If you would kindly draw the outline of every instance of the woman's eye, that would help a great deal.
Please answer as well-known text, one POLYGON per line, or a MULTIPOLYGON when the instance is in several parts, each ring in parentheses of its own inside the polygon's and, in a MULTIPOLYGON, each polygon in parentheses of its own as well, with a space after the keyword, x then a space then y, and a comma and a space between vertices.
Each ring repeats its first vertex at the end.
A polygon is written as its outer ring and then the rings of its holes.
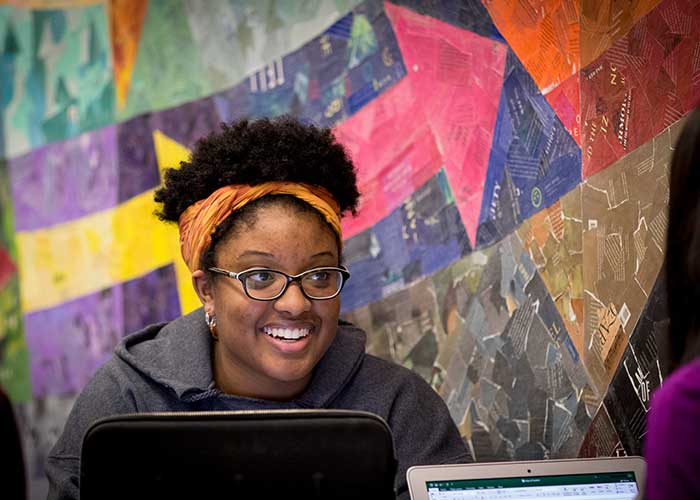
POLYGON ((309 279, 313 281, 326 281, 330 278, 330 273, 327 271, 319 271, 309 275, 309 279))
POLYGON ((276 282, 276 277, 274 273, 269 271, 259 270, 261 271, 253 271, 246 275, 245 280, 245 284, 248 289, 255 289, 259 290, 267 288, 272 285, 276 282))
POLYGON ((266 271, 255 271, 247 275, 247 279, 252 280, 258 283, 263 283, 273 281, 274 277, 273 273, 266 271))

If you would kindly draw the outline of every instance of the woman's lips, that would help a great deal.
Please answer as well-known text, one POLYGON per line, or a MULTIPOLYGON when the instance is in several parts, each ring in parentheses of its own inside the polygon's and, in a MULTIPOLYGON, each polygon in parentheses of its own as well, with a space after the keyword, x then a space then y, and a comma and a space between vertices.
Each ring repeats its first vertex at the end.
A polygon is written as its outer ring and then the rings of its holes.
POLYGON ((316 330, 315 328, 310 326, 294 327, 267 326, 260 329, 266 339, 276 350, 286 354, 293 354, 301 352, 305 350, 309 344, 316 330))

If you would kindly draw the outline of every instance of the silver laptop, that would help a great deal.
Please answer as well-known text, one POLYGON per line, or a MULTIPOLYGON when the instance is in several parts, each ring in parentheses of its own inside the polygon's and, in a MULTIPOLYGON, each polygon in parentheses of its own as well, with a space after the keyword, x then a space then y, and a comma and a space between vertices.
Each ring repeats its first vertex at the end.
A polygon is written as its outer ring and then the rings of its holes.
POLYGON ((487 463, 411 467, 407 472, 407 479, 412 500, 608 500, 634 500, 644 490, 645 464, 642 457, 625 457, 621 458, 610 458, 487 463))

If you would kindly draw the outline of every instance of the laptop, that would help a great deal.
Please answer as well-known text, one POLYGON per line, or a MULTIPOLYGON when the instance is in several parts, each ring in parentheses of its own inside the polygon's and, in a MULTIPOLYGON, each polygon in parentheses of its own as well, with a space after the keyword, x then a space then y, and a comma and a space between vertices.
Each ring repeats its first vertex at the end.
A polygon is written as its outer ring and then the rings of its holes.
POLYGON ((389 426, 380 417, 366 412, 338 410, 276 410, 268 411, 153 413, 118 415, 99 420, 90 427, 82 441, 80 495, 82 500, 132 500, 221 498, 234 499, 300 498, 315 499, 395 499, 394 482, 397 468, 389 426))
POLYGON ((634 500, 644 490, 645 464, 642 457, 610 458, 530 461, 430 466, 415 466, 406 471, 411 500, 513 500, 634 500))

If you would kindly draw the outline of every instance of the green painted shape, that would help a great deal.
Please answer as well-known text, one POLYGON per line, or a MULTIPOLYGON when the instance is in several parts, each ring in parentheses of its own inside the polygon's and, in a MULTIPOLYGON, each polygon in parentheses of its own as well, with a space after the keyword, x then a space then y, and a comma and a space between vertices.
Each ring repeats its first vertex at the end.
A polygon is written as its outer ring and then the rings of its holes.
POLYGON ((295 51, 311 41, 358 4, 360 0, 349 0, 339 3, 332 0, 296 0, 292 1, 270 0, 223 0, 214 2, 205 0, 185 0, 184 4, 191 33, 199 55, 199 63, 205 70, 204 76, 210 83, 212 92, 228 89, 238 84, 248 76, 258 71, 266 65, 295 51))
POLYGON ((211 91, 210 85, 204 74, 204 69, 200 62, 200 55, 193 40, 187 20, 183 2, 179 0, 150 0, 145 18, 137 56, 133 71, 125 109, 117 114, 120 121, 144 112, 164 109, 208 95, 211 91))
POLYGON ((353 20, 350 38, 348 45, 349 68, 354 68, 378 49, 378 43, 371 23, 365 15, 354 15, 353 20))
MULTIPOLYGON (((31 397, 31 386, 28 348, 23 334, 18 275, 15 273, 0 291, 0 384, 14 403, 25 402, 29 401, 31 397)), ((15 262, 17 258, 17 250, 14 238, 14 217, 9 184, 9 179, 5 161, 0 161, 0 245, 15 262)))
POLYGON ((23 333, 22 318, 19 301, 19 279, 16 274, 0 291, 0 384, 14 403, 28 402, 31 398, 31 386, 29 360, 29 353, 23 333))

